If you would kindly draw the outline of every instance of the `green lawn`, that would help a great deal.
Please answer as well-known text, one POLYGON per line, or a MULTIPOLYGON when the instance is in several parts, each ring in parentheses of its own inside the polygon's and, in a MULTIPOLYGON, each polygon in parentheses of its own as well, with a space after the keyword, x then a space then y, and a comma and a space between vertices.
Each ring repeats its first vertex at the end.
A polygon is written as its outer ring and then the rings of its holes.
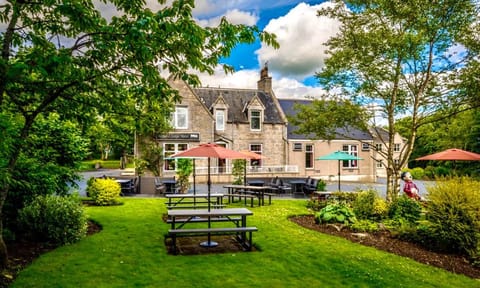
POLYGON ((260 251, 192 256, 177 256, 167 255, 163 236, 169 226, 161 220, 162 214, 166 212, 165 199, 158 198, 144 199, 129 198, 124 200, 124 205, 112 207, 87 207, 89 216, 103 225, 103 231, 87 238, 76 244, 59 248, 42 256, 20 274, 12 287, 205 287, 410 287, 480 287, 480 281, 421 264, 408 259, 349 242, 344 239, 318 233, 298 226, 287 220, 288 215, 306 214, 305 200, 275 200, 271 206, 251 208, 255 214, 249 218, 249 225, 256 225, 260 230, 254 233, 253 239, 260 251))

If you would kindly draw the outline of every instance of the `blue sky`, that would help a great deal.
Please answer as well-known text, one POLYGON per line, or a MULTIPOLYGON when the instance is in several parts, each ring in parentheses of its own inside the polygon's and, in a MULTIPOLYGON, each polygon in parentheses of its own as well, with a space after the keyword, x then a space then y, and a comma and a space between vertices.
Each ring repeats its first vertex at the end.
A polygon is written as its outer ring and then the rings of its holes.
MULTIPOLYGON (((318 10, 325 5, 332 5, 328 1, 322 0, 301 1, 285 0, 195 0, 193 15, 200 26, 216 26, 222 17, 226 17, 230 22, 235 24, 256 25, 261 29, 277 35, 277 40, 281 47, 277 50, 265 46, 258 42, 251 45, 241 45, 234 49, 230 57, 222 60, 235 68, 236 73, 225 75, 221 67, 216 67, 217 72, 213 75, 206 75, 198 73, 203 86, 230 88, 237 88, 256 89, 261 67, 268 61, 269 73, 272 78, 272 84, 275 95, 279 98, 295 98, 316 97, 324 94, 313 75, 323 67, 326 47, 322 44, 338 32, 339 23, 331 19, 316 16, 318 10)), ((95 0, 95 4, 105 16, 115 14, 114 7, 99 0, 95 0)), ((157 0, 146 0, 146 6, 154 12, 162 7, 157 0)), ((167 0, 167 4, 173 1, 167 0)))
POLYGON ((317 17, 316 12, 324 5, 331 5, 324 0, 309 1, 273 0, 237 0, 233 1, 215 0, 196 0, 196 6, 194 10, 194 16, 200 24, 205 26, 214 25, 224 16, 231 22, 237 24, 257 25, 261 29, 276 34, 281 48, 277 50, 262 45, 258 42, 251 45, 241 45, 234 49, 230 57, 222 61, 234 67, 236 71, 233 75, 225 75, 219 67, 214 75, 200 75, 202 85, 229 88, 255 88, 261 67, 268 61, 269 72, 273 79, 273 86, 274 92, 278 98, 292 98, 317 97, 323 94, 323 90, 319 87, 313 75, 322 68, 326 56, 324 43, 338 31, 338 22, 324 17, 317 17))

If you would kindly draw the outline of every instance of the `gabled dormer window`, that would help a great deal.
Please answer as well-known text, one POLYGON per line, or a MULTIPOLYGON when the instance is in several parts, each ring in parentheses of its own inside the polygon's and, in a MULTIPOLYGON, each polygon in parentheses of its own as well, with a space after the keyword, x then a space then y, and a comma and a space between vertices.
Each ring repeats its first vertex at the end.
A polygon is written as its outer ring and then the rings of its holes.
POLYGON ((224 131, 225 129, 225 110, 221 109, 217 109, 219 110, 215 110, 215 129, 218 131, 224 131))
POLYGON ((187 129, 188 127, 188 107, 180 106, 176 106, 175 110, 176 111, 172 113, 171 120, 171 125, 176 129, 187 129))
POLYGON ((261 126, 262 112, 263 111, 255 109, 251 109, 249 110, 250 126, 250 130, 253 131, 259 131, 261 130, 261 126))

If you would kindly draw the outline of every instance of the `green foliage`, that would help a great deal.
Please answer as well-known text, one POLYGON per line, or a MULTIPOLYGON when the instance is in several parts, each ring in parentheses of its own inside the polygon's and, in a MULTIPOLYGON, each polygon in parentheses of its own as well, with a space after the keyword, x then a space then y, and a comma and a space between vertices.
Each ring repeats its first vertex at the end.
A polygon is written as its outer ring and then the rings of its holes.
POLYGON ((232 174, 232 175, 234 178, 233 184, 242 185, 244 181, 245 165, 245 160, 241 159, 235 159, 231 162, 233 163, 232 174))
MULTIPOLYGON (((49 187, 40 193, 52 193, 69 188, 65 183, 72 179, 70 158, 82 156, 80 152, 81 143, 60 151, 51 147, 60 148, 71 142, 65 141, 64 135, 53 133, 42 135, 39 141, 30 135, 42 132, 33 130, 39 119, 57 113, 62 121, 70 120, 81 125, 82 131, 89 131, 89 136, 96 133, 89 129, 98 122, 109 122, 107 130, 98 129, 103 152, 110 144, 109 135, 122 135, 115 141, 122 141, 121 146, 127 153, 136 131, 144 137, 155 137, 169 128, 169 115, 175 103, 180 101, 179 93, 170 86, 165 74, 194 86, 200 84, 197 72, 213 73, 223 58, 228 56, 238 43, 253 43, 257 38, 267 45, 278 48, 275 36, 254 26, 230 24, 224 17, 217 26, 206 28, 194 21, 192 12, 196 2, 192 0, 175 0, 159 6, 158 11, 143 8, 146 1, 132 0, 128 1, 106 1, 107 7, 121 14, 107 19, 98 6, 88 1, 38 1, 27 3, 20 1, 2 2, 0 17, 3 28, 0 33, 0 46, 4 48, 0 56, 0 99, 1 111, 11 113, 12 122, 6 131, 12 131, 13 141, 6 141, 0 146, 7 146, 0 162, 1 177, 0 198, 4 199, 15 194, 26 194, 22 199, 9 199, 12 205, 23 205, 23 198, 32 198, 31 180, 26 175, 36 174, 39 183, 49 187), (19 171, 17 164, 23 169, 32 168, 25 171, 19 171)), ((232 67, 223 64, 224 71, 233 71, 232 67)), ((6 263, 5 257, 0 257, 0 267, 6 263)), ((11 123, 2 120, 0 125, 11 123)))
POLYGON ((42 242, 46 241, 58 244, 67 244, 76 242, 85 236, 87 231, 87 218, 81 202, 77 196, 61 196, 47 195, 45 196, 38 196, 31 202, 26 205, 19 213, 19 221, 23 232, 34 240, 42 242))
POLYGON ((467 178, 455 178, 450 180, 439 182, 434 186, 429 188, 427 212, 426 217, 426 221, 422 223, 424 226, 424 235, 428 240, 428 244, 433 248, 444 251, 464 253, 472 258, 477 258, 480 254, 480 212, 480 182, 467 178))
POLYGON ((296 112, 294 116, 287 116, 289 122, 296 127, 295 133, 300 134, 314 134, 317 139, 333 139, 338 136, 339 130, 338 128, 357 127, 355 128, 366 130, 366 125, 368 116, 364 109, 359 105, 347 100, 340 100, 336 101, 330 100, 313 100, 311 104, 305 105, 297 103, 293 107, 296 112))
POLYGON ((189 178, 193 171, 193 168, 192 159, 182 158, 176 160, 177 162, 176 170, 177 178, 177 182, 180 192, 181 193, 185 193, 187 192, 190 185, 189 178))
POLYGON ((388 216, 390 219, 403 221, 404 220, 412 224, 419 220, 421 216, 422 209, 421 204, 417 201, 403 194, 397 198, 393 201, 392 201, 388 207, 388 216))
MULTIPOLYGON (((32 126, 30 136, 22 141, 14 134, 3 135, 9 137, 16 137, 18 145, 25 146, 18 158, 15 169, 12 170, 10 176, 1 175, 11 179, 10 186, 10 191, 3 208, 3 216, 2 220, 5 226, 15 232, 18 210, 24 207, 24 203, 32 201, 36 196, 49 194, 66 195, 79 178, 76 171, 86 154, 85 140, 81 136, 81 132, 77 125, 69 121, 62 120, 59 115, 53 113, 46 117, 40 116, 32 126)), ((1 157, 0 162, 2 168, 6 167, 9 155, 0 153, 1 157)), ((11 121, 9 130, 22 124, 16 122, 19 118, 6 118, 11 121)), ((1 173, 8 172, 4 169, 0 169, 1 173)))
POLYGON ((316 190, 319 191, 326 191, 326 188, 327 184, 323 179, 319 179, 317 183, 317 185, 316 190))
POLYGON ((104 206, 113 205, 117 204, 121 191, 121 187, 119 183, 118 183, 113 179, 90 178, 87 184, 86 192, 97 205, 104 206))
MULTIPOLYGON (((476 35, 478 11, 475 1, 464 1, 446 0, 433 4, 429 0, 397 1, 371 0, 373 1, 333 1, 336 5, 321 8, 317 14, 338 20, 343 28, 333 37, 326 42, 330 55, 325 61, 325 67, 316 75, 320 84, 327 90, 328 95, 350 100, 365 106, 372 105, 388 120, 388 136, 383 139, 394 139, 398 131, 396 123, 397 117, 407 113, 415 117, 403 131, 408 145, 400 158, 390 149, 382 156, 388 165, 387 170, 393 172, 387 175, 387 199, 395 199, 397 191, 392 177, 398 177, 399 169, 407 165, 411 147, 415 146, 416 132, 420 127, 434 120, 427 118, 436 110, 448 106, 448 113, 443 112, 442 119, 463 109, 467 97, 453 88, 461 83, 461 72, 454 75, 450 71, 462 71, 465 66, 477 61, 470 57, 468 51, 462 55, 451 56, 450 50, 460 43, 476 35), (429 69, 425 67, 436 67, 439 69, 429 69), (447 57, 436 57, 439 55, 447 55, 447 57)), ((316 121, 322 111, 318 110, 316 114, 305 114, 305 125, 311 128, 303 130, 304 134, 313 133, 331 126, 333 122, 339 122, 341 128, 342 118, 332 117, 326 121, 329 116, 327 112, 321 121, 316 121)), ((439 141, 440 137, 436 137, 434 141, 439 141)))
POLYGON ((144 143, 141 145, 142 149, 142 157, 145 162, 145 168, 151 171, 153 175, 157 177, 160 176, 161 170, 162 172, 163 156, 163 146, 159 145, 158 142, 154 142, 156 143, 144 143))
POLYGON ((378 196, 375 190, 367 190, 365 191, 361 191, 356 194, 358 194, 355 200, 352 205, 356 216, 360 219, 378 220, 382 219, 387 215, 388 207, 386 201, 378 196))
POLYGON ((360 219, 355 222, 350 224, 349 227, 352 230, 356 232, 363 232, 372 233, 377 232, 379 231, 379 227, 378 223, 370 220, 364 219, 360 219))
POLYGON ((320 200, 320 202, 317 197, 313 197, 308 200, 306 205, 307 209, 310 209, 314 211, 319 211, 323 208, 329 204, 329 201, 324 201, 320 200))
POLYGON ((356 218, 354 213, 350 207, 345 204, 341 203, 334 204, 329 204, 323 208, 315 214, 315 221, 318 223, 339 223, 347 225, 356 222, 356 218))
POLYGON ((335 200, 336 201, 343 202, 348 204, 351 205, 355 200, 358 196, 358 193, 345 192, 339 191, 335 191, 334 193, 333 191, 330 198, 335 200))

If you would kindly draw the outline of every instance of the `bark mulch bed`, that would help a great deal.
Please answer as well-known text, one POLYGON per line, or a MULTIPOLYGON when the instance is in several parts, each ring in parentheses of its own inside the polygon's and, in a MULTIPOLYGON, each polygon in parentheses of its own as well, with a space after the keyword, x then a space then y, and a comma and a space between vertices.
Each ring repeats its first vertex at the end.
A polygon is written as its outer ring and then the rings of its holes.
POLYGON ((388 231, 385 231, 373 234, 365 233, 353 233, 346 228, 339 230, 332 225, 322 225, 316 224, 313 215, 292 217, 290 220, 306 228, 314 230, 319 232, 344 238, 356 243, 377 248, 377 249, 413 259, 418 262, 438 267, 454 273, 465 275, 472 278, 480 278, 480 268, 476 268, 469 264, 467 259, 458 255, 446 254, 430 251, 416 244, 391 237, 388 231))

